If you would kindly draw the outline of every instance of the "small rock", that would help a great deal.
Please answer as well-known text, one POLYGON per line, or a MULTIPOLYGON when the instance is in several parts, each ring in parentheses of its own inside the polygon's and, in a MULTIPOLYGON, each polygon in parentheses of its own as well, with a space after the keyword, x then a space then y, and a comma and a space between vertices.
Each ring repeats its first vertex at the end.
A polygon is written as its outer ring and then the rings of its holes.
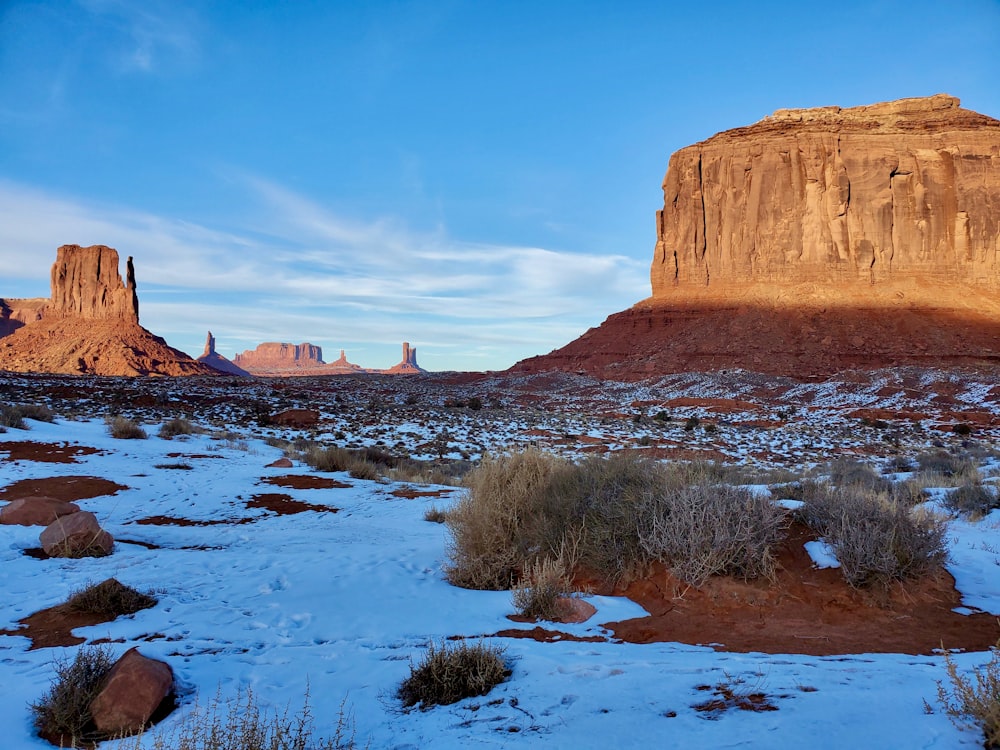
POLYGON ((145 728, 159 705, 170 693, 173 688, 173 674, 169 664, 142 656, 134 646, 122 656, 111 669, 104 687, 91 704, 91 712, 96 729, 101 733, 113 736, 136 733, 145 728))
POLYGON ((47 526, 61 517, 79 512, 80 508, 75 504, 44 496, 31 496, 14 500, 0 510, 0 524, 31 526, 36 525, 47 526))
POLYGON ((560 597, 557 601, 557 608, 559 612, 558 622, 569 624, 572 623, 582 623, 586 621, 595 614, 597 610, 592 604, 577 597, 560 597))
POLYGON ((283 457, 267 465, 267 468, 293 468, 293 462, 286 457, 283 457))
POLYGON ((41 532, 40 541, 46 554, 52 557, 67 557, 104 556, 111 553, 114 541, 112 536, 101 528, 95 515, 87 511, 80 511, 59 518, 41 532))

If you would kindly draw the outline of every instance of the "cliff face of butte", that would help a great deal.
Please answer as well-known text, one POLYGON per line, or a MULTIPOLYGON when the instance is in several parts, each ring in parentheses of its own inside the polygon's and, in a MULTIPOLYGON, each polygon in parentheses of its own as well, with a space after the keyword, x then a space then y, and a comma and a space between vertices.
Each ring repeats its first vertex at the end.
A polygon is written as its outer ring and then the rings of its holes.
POLYGON ((0 300, 0 369, 11 371, 109 375, 185 375, 214 373, 139 325, 138 302, 132 258, 128 259, 125 281, 120 275, 118 254, 114 249, 103 246, 84 247, 69 245, 59 248, 51 273, 51 299, 0 300))
POLYGON ((751 126, 724 132, 672 154, 663 184, 664 207, 656 213, 657 239, 650 273, 652 296, 558 351, 517 364, 514 370, 577 369, 608 377, 632 379, 667 372, 741 367, 768 373, 818 375, 852 367, 878 367, 910 363, 939 365, 983 363, 1000 357, 1000 149, 1000 121, 959 107, 958 98, 939 95, 859 107, 780 110, 751 126))
POLYGON ((217 353, 215 349, 215 338, 209 330, 207 335, 205 348, 201 356, 197 358, 197 361, 227 375, 246 377, 251 377, 250 373, 236 365, 225 357, 217 353))

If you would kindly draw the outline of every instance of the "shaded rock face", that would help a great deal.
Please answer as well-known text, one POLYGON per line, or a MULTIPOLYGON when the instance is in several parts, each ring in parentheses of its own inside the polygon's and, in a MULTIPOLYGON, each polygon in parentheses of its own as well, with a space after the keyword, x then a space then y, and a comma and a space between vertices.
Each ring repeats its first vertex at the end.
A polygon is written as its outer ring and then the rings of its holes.
POLYGON ((751 126, 724 132, 672 154, 663 184, 664 206, 657 214, 657 237, 650 274, 652 295, 557 351, 516 364, 513 371, 574 370, 623 381, 673 372, 738 368, 773 374, 799 376, 827 375, 844 369, 916 364, 939 367, 994 364, 1000 357, 1000 121, 962 108, 954 97, 939 95, 860 107, 781 110, 751 126))
POLYGON ((132 734, 140 731, 148 725, 152 716, 161 703, 173 690, 173 674, 169 665, 164 662, 145 657, 132 647, 113 666, 101 691, 92 702, 90 708, 95 727, 100 733, 111 736, 132 734))
POLYGON ((306 343, 295 345, 290 343, 274 342, 267 342, 260 344, 255 350, 248 350, 234 356, 233 362, 240 367, 250 372, 316 367, 324 364, 321 347, 306 343))
POLYGON ((225 357, 219 354, 215 350, 215 339, 211 332, 208 330, 205 348, 203 354, 196 360, 224 374, 238 376, 251 377, 250 373, 236 365, 225 357))
POLYGON ((57 249, 57 258, 51 270, 51 300, 46 315, 63 315, 83 319, 103 319, 124 320, 138 323, 139 311, 132 257, 127 258, 126 279, 124 283, 119 272, 119 258, 116 250, 102 245, 86 247, 75 245, 65 245, 57 249))
POLYGON ((73 374, 88 374, 121 376, 218 374, 214 370, 195 361, 139 325, 135 275, 131 257, 127 262, 126 279, 122 279, 118 269, 118 254, 114 249, 103 246, 80 247, 74 244, 59 247, 51 273, 51 300, 4 300, 0 306, 0 370, 73 374))

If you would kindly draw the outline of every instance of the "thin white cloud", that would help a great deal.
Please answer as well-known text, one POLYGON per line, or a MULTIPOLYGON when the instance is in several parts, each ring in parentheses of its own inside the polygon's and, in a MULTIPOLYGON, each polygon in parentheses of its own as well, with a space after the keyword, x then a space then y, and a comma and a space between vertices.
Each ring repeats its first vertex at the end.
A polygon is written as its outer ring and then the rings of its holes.
POLYGON ((198 23, 196 17, 179 3, 156 0, 77 0, 83 8, 112 27, 117 32, 109 37, 106 42, 114 52, 120 72, 158 73, 166 65, 187 65, 196 60, 199 52, 197 37, 198 23))
POLYGON ((259 181, 250 185, 263 204, 252 207, 255 231, 232 232, 128 209, 54 195, 15 183, 0 181, 0 266, 6 269, 0 294, 10 296, 44 295, 55 248, 63 244, 107 244, 135 258, 142 322, 178 347, 199 354, 208 327, 221 339, 250 347, 264 340, 305 340, 336 347, 381 345, 391 352, 405 336, 425 343, 425 350, 438 351, 446 368, 461 369, 462 352, 479 352, 480 359, 463 365, 500 367, 562 345, 608 315, 647 295, 647 264, 620 255, 603 256, 554 251, 540 248, 464 243, 439 232, 413 232, 393 218, 367 222, 345 219, 286 189, 259 181))

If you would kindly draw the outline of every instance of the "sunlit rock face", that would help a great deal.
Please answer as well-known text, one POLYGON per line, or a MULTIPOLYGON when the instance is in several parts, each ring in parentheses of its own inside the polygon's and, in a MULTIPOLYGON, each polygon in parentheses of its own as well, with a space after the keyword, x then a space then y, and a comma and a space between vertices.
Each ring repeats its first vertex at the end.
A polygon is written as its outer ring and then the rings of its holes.
POLYGON ((651 296, 562 348, 514 365, 518 371, 577 370, 624 381, 669 372, 739 368, 775 374, 822 375, 844 369, 916 364, 934 366, 979 365, 1000 360, 1000 121, 959 107, 958 98, 941 95, 857 107, 781 110, 748 127, 726 131, 672 154, 663 184, 664 206, 656 215, 657 236, 651 268, 651 296))
POLYGON ((663 184, 664 208, 657 212, 657 240, 651 272, 653 298, 732 285, 804 282, 873 285, 918 281, 922 283, 969 283, 997 288, 1000 247, 1000 121, 961 108, 957 98, 939 95, 860 107, 781 110, 751 126, 723 132, 703 142, 679 150, 671 158, 663 184))
POLYGON ((295 369, 319 367, 324 364, 321 347, 309 343, 295 344, 279 342, 263 342, 253 350, 247 350, 234 356, 233 362, 240 367, 254 373, 287 369, 295 369))
POLYGON ((57 249, 57 258, 51 270, 51 296, 46 315, 64 315, 82 319, 117 319, 138 322, 138 301, 132 257, 127 258, 125 281, 119 273, 119 258, 116 250, 102 245, 83 247, 76 245, 64 245, 57 249))

